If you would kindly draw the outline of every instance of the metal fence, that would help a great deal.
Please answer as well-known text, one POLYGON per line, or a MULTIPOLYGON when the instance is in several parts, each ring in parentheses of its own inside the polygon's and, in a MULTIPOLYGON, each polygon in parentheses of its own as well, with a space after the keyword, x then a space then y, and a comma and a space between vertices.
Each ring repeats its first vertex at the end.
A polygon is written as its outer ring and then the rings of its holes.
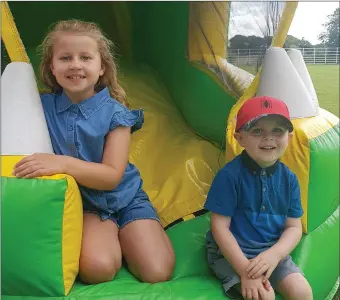
MULTIPOLYGON (((303 57, 306 64, 339 64, 340 62, 339 51, 340 53, 340 47, 336 48, 294 48, 301 51, 303 57)), ((229 62, 237 66, 241 66, 248 65, 252 66, 258 64, 263 56, 266 49, 228 49, 228 56, 227 58, 229 62)), ((290 48, 284 48, 288 51, 290 48)))

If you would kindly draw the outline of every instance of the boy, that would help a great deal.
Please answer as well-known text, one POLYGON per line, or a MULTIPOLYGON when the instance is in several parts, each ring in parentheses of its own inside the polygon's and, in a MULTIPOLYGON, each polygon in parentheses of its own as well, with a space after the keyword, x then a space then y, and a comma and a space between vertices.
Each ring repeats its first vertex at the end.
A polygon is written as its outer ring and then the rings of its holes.
POLYGON ((300 218, 303 214, 300 199, 300 191, 297 176, 278 160, 284 153, 292 136, 293 126, 291 122, 287 106, 280 100, 264 96, 248 99, 238 112, 234 136, 240 145, 244 148, 243 152, 227 164, 219 171, 214 179, 205 204, 205 208, 211 211, 211 229, 207 234, 206 241, 208 264, 222 284, 226 295, 233 299, 240 292, 244 299, 276 299, 272 287, 280 293, 286 299, 312 300, 312 291, 301 271, 294 263, 289 255, 301 239, 302 229, 300 218))

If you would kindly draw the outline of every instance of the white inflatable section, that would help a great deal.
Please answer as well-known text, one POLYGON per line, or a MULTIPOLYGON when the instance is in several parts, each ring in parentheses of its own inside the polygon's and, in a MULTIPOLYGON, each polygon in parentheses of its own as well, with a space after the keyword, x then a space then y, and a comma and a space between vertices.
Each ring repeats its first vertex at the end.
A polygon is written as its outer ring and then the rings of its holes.
POLYGON ((272 47, 267 50, 265 55, 260 76, 260 80, 258 90, 256 95, 261 96, 265 95, 277 98, 283 100, 287 105, 292 119, 297 118, 302 118, 316 116, 318 113, 318 108, 312 98, 289 57, 284 48, 272 47))
POLYGON ((304 84, 311 96, 312 100, 316 106, 317 107, 319 107, 318 99, 315 91, 314 86, 306 65, 303 58, 301 51, 296 49, 290 49, 287 53, 294 66, 298 73, 304 84))
POLYGON ((53 150, 37 86, 33 69, 31 65, 23 62, 14 62, 7 65, 1 77, 1 155, 29 155, 36 152, 47 153, 53 153, 53 150))

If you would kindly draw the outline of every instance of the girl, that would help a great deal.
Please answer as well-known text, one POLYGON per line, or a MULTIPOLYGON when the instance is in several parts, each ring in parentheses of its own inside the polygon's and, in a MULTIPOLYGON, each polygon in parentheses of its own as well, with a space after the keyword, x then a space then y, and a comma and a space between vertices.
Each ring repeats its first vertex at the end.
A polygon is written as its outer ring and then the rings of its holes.
POLYGON ((121 267, 123 255, 131 272, 142 281, 152 283, 169 280, 173 272, 175 260, 172 246, 147 195, 142 188, 142 180, 136 167, 128 162, 128 158, 131 133, 141 128, 144 118, 142 110, 130 110, 126 107, 125 94, 117 79, 117 69, 111 52, 112 42, 106 38, 96 24, 75 20, 58 22, 48 34, 41 45, 42 55, 40 70, 42 80, 51 93, 42 94, 41 98, 55 155, 41 153, 37 153, 24 158, 15 167, 13 173, 18 177, 30 178, 61 173, 65 173, 74 177, 78 184, 82 195, 84 211, 84 223, 80 264, 80 278, 85 282, 91 284, 112 280, 121 267))

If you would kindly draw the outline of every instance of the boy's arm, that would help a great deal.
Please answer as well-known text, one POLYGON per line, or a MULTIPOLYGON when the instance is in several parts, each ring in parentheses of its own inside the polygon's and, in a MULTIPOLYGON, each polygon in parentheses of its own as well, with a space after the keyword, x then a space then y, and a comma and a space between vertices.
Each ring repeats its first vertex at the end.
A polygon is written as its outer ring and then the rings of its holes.
POLYGON ((265 275, 264 280, 269 279, 273 271, 281 260, 289 254, 290 254, 299 242, 301 238, 302 234, 302 229, 301 220, 298 218, 287 218, 285 229, 277 243, 267 250, 261 253, 256 257, 252 259, 247 269, 248 277, 254 279, 263 274, 265 275))
MULTIPOLYGON (((246 269, 249 264, 249 260, 245 256, 240 248, 238 243, 234 236, 229 229, 230 225, 231 219, 237 206, 237 183, 234 177, 224 169, 221 169, 214 179, 208 194, 207 200, 204 207, 211 212, 211 231, 216 242, 221 252, 241 278, 241 283, 244 289, 256 289, 256 281, 249 280, 247 277, 247 273, 246 269)), ((271 287, 268 280, 264 282, 264 288, 269 291, 271 287)))
POLYGON ((211 230, 214 238, 220 250, 223 255, 229 262, 241 278, 247 274, 246 270, 250 261, 246 257, 241 250, 234 236, 229 229, 231 220, 231 217, 223 216, 215 213, 211 213, 211 230))
POLYGON ((241 250, 234 236, 229 229, 230 225, 231 219, 237 206, 237 200, 238 196, 237 191, 237 181, 234 175, 230 173, 226 167, 218 171, 213 181, 204 207, 211 212, 211 231, 216 242, 220 250, 234 268, 237 273, 241 276, 244 273, 249 262, 241 250))
POLYGON ((272 246, 269 250, 270 250, 278 256, 279 260, 281 260, 292 252, 299 242, 302 236, 302 224, 300 218, 287 218, 285 225, 285 229, 277 243, 272 246))
POLYGON ((263 286, 268 292, 272 289, 269 281, 264 279, 262 281, 263 285, 258 288, 257 282, 247 278, 247 268, 249 264, 249 261, 243 253, 239 246, 239 245, 234 236, 229 229, 231 220, 231 217, 223 216, 215 213, 211 213, 211 230, 215 240, 221 252, 241 278, 241 282, 243 294, 246 289, 257 290, 257 292, 262 293, 263 286))

